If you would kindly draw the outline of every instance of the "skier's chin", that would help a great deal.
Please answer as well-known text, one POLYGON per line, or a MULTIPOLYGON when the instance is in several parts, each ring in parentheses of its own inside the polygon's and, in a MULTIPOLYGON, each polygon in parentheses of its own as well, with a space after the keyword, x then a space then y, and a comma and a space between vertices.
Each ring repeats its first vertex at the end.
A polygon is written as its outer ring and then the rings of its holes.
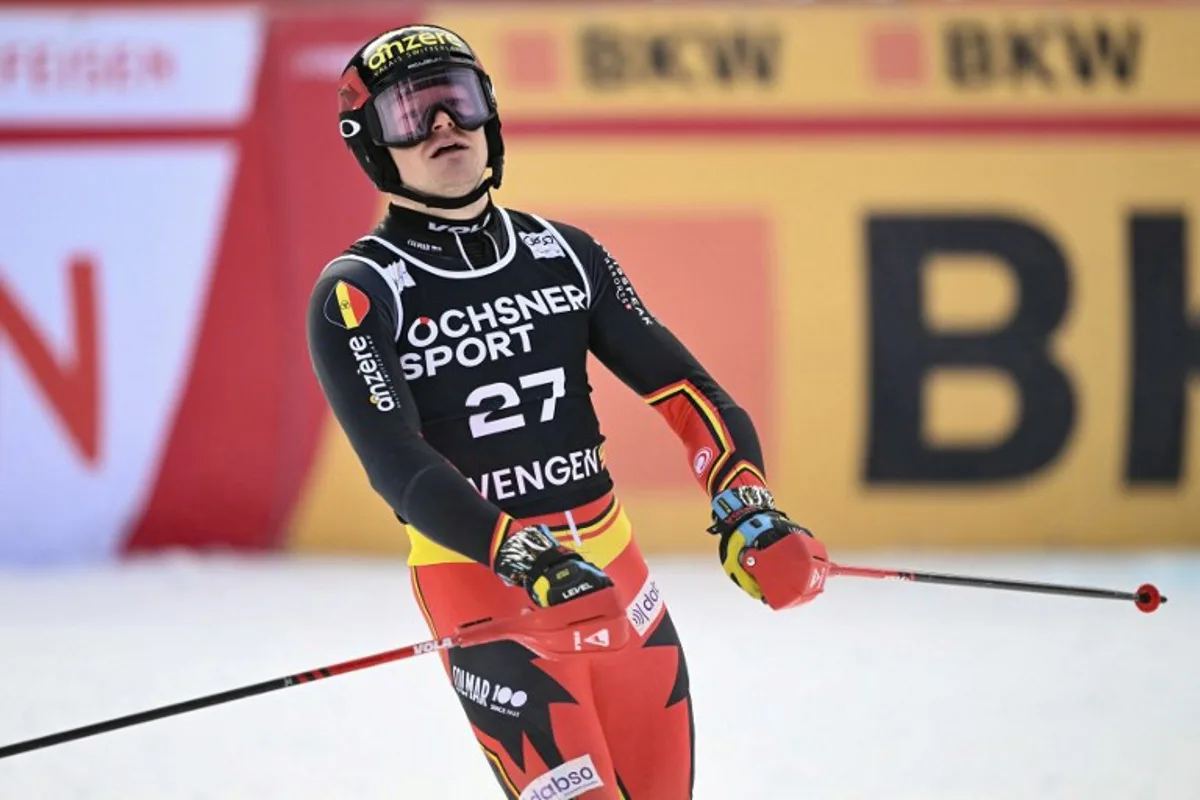
POLYGON ((445 174, 425 192, 430 195, 441 198, 451 198, 460 197, 473 191, 479 186, 483 179, 483 174, 479 173, 467 178, 464 174, 456 177, 451 169, 449 174, 445 174))

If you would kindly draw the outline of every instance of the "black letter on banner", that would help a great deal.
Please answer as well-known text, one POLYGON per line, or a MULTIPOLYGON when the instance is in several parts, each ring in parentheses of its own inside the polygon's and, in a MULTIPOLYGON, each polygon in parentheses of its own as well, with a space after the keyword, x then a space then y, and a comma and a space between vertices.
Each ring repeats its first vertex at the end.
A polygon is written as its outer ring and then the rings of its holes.
POLYGON ((1045 234, 1026 223, 1005 218, 883 215, 868 219, 871 314, 870 437, 865 479, 870 483, 968 483, 1022 477, 1048 464, 1059 454, 1073 426, 1074 402, 1068 379, 1047 353, 1047 340, 1065 314, 1068 290, 1067 268, 1060 250, 1045 234), (1020 421, 1007 440, 991 447, 931 447, 922 439, 923 379, 937 368, 978 368, 982 367, 1006 371, 1021 389, 1020 421), (988 332, 937 333, 926 328, 921 301, 923 268, 929 257, 952 253, 988 253, 1000 257, 1016 276, 1020 290, 1016 313, 1005 327, 988 332))
POLYGON ((1029 76, 1035 77, 1044 85, 1052 87, 1055 83, 1054 75, 1044 62, 1043 50, 1046 42, 1047 31, 1040 25, 1032 29, 1023 31, 1012 29, 1007 32, 1008 45, 1010 50, 1012 76, 1018 85, 1024 85, 1024 77, 1029 76))
POLYGON ((1098 80, 1100 73, 1107 71, 1111 73, 1116 83, 1123 88, 1128 88, 1136 83, 1142 48, 1142 35, 1140 27, 1132 22, 1127 22, 1119 40, 1118 33, 1101 21, 1089 30, 1079 28, 1069 23, 1063 28, 1071 65, 1081 85, 1090 86, 1098 80))
POLYGON ((645 41, 646 59, 650 67, 651 76, 661 81, 675 81, 683 83, 692 83, 693 77, 684 64, 683 51, 686 45, 691 42, 691 38, 681 34, 663 33, 650 35, 645 41))
POLYGON ((616 88, 625 82, 629 68, 628 61, 620 32, 596 27, 589 27, 582 32, 580 40, 584 81, 594 88, 601 89, 616 88))
POLYGON ((961 88, 970 88, 989 84, 994 74, 994 68, 991 42, 986 27, 976 22, 956 22, 951 24, 944 30, 944 43, 947 63, 946 67, 950 81, 961 88))
POLYGON ((1200 371, 1200 320, 1187 320, 1186 227, 1181 214, 1134 215, 1131 226, 1131 251, 1134 341, 1133 346, 1131 419, 1125 479, 1130 483, 1179 483, 1182 466, 1182 444, 1185 438, 1187 381, 1189 370, 1200 371))

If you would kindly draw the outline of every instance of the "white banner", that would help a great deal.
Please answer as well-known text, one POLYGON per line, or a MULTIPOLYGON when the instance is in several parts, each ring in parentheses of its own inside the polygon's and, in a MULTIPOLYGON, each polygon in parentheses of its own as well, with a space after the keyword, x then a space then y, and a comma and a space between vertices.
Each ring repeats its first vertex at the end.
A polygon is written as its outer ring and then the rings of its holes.
POLYGON ((185 124, 234 125, 246 117, 254 95, 266 31, 258 9, 240 8, 168 10, 154 9, 33 9, 0 11, 0 127, 63 126, 156 126, 185 124))
POLYGON ((0 150, 0 182, 4 232, 0 239, 0 563, 89 559, 114 554, 142 509, 184 385, 215 261, 237 163, 235 144, 210 144, 74 147, 13 147, 0 150))

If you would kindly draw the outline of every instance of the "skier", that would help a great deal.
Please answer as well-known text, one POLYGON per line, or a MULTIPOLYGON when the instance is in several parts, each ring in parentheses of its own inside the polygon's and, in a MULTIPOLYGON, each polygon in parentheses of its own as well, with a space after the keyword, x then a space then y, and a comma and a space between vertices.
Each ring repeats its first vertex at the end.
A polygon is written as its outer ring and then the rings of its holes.
POLYGON ((753 422, 641 300, 616 259, 585 230, 495 204, 490 193, 503 179, 504 145, 493 86, 471 47, 450 29, 415 24, 386 32, 362 46, 344 70, 339 89, 341 136, 373 184, 390 199, 383 221, 324 267, 307 306, 307 336, 314 370, 329 404, 373 486, 408 530, 410 584, 431 631, 438 638, 475 619, 544 610, 612 589, 623 610, 629 645, 604 657, 543 658, 512 640, 448 651, 442 661, 475 736, 504 791, 510 798, 689 798, 694 784, 694 720, 684 653, 663 597, 648 570, 608 471, 586 370, 589 351, 662 416, 686 447, 688 465, 707 497, 722 568, 745 593, 776 608, 810 601, 822 590, 828 562, 823 545, 774 506, 753 422))

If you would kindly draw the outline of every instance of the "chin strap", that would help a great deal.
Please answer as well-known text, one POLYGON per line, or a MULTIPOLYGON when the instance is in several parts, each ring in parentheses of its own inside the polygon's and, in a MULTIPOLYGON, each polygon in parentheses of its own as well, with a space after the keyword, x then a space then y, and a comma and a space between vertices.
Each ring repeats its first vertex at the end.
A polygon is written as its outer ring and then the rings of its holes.
POLYGON ((496 183, 491 175, 470 193, 457 197, 444 197, 425 194, 399 184, 388 188, 390 192, 434 208, 445 209, 454 209, 466 207, 485 195, 496 183))

